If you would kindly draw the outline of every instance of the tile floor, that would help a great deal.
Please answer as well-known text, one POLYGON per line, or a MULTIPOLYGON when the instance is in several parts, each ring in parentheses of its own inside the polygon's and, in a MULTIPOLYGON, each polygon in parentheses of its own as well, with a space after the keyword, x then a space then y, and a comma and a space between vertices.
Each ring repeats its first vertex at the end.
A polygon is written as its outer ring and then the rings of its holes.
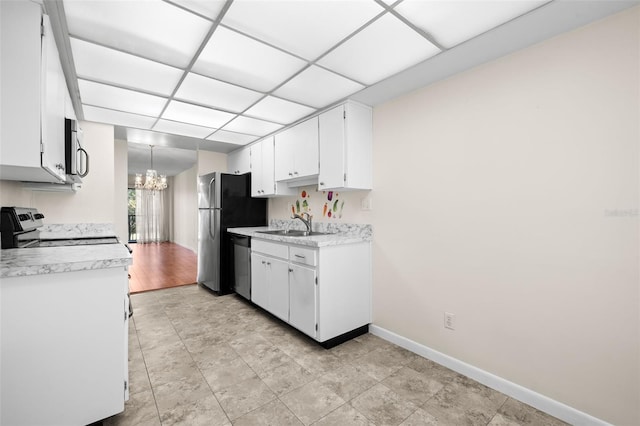
POLYGON ((217 297, 197 285, 192 285, 132 295, 134 314, 129 337, 130 398, 123 413, 105 420, 104 425, 303 425, 478 425, 504 426, 527 425, 560 425, 564 423, 439 365, 374 336, 367 334, 328 350, 235 295, 217 297))

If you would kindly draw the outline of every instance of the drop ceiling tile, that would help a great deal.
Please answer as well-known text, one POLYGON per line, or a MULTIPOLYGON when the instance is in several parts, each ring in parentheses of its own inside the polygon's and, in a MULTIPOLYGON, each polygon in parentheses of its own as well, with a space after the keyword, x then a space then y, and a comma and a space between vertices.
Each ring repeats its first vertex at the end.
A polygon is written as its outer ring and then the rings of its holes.
POLYGON ((289 124, 314 112, 316 109, 312 108, 272 96, 267 96, 245 112, 245 115, 276 122, 284 124, 289 124))
POLYGON ((74 38, 70 39, 76 71, 79 77, 92 79, 153 92, 163 95, 170 95, 184 72, 178 69, 132 55, 74 38))
POLYGON ((368 85, 373 84, 381 80, 437 54, 441 51, 426 39, 401 21, 392 14, 388 13, 380 18, 320 60, 319 64, 368 85))
POLYGON ((314 60, 385 9, 373 1, 335 1, 319 0, 291 1, 273 0, 269 1, 235 0, 222 20, 224 24, 309 60, 314 60))
POLYGON ((83 105, 82 108, 85 120, 122 126, 144 129, 150 129, 156 118, 101 108, 88 105, 83 105))
POLYGON ((168 99, 124 89, 80 79, 78 80, 81 100, 83 104, 85 104, 149 116, 157 116, 162 110, 168 99))
POLYGON ((260 137, 256 136, 250 135, 222 130, 218 130, 216 133, 206 138, 206 139, 214 141, 229 143, 240 145, 245 145, 258 139, 260 137))
POLYGON ((158 0, 136 1, 124 1, 102 0, 88 1, 64 0, 64 6, 70 35, 96 42, 124 51, 179 67, 187 66, 212 25, 210 21, 163 1, 158 0))
POLYGON ((218 16, 224 5, 226 1, 224 0, 172 0, 173 2, 202 15, 215 20, 218 16))
POLYGON ((176 93, 175 98, 182 99, 235 112, 242 112, 254 103, 264 95, 261 93, 192 73, 189 73, 176 93))
POLYGON ((230 113, 193 105, 173 100, 170 103, 161 118, 175 121, 198 125, 203 127, 218 128, 222 127, 225 123, 232 119, 236 115, 230 113))
POLYGON ((180 135, 198 138, 204 138, 214 132, 215 129, 178 122, 160 119, 153 128, 154 131, 160 132, 180 135))
POLYGON ((440 1, 405 0, 394 9, 415 25, 434 37, 436 41, 446 48, 450 48, 460 43, 476 36, 548 2, 549 1, 528 1, 524 0, 514 1, 440 1))
POLYGON ((251 135, 259 136, 263 136, 277 130, 283 126, 279 124, 262 120, 242 116, 238 116, 232 121, 224 127, 224 130, 251 135))
POLYGON ((266 92, 271 90, 304 67, 306 62, 293 56, 219 25, 193 66, 193 71, 224 81, 262 92, 266 92))
POLYGON ((358 83, 316 66, 311 66, 298 75, 273 93, 277 96, 308 105, 317 108, 321 108, 350 95, 364 88, 364 86, 358 83))

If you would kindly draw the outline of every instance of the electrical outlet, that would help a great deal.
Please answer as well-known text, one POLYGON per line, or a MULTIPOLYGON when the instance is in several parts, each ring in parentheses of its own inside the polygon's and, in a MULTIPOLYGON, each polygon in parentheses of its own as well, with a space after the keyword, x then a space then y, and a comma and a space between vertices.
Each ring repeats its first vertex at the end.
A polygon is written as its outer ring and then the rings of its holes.
POLYGON ((372 210, 372 200, 370 196, 368 196, 366 197, 361 199, 361 209, 364 211, 368 211, 372 210))
POLYGON ((455 314, 447 312, 445 312, 444 315, 444 327, 453 330, 455 330, 455 314))

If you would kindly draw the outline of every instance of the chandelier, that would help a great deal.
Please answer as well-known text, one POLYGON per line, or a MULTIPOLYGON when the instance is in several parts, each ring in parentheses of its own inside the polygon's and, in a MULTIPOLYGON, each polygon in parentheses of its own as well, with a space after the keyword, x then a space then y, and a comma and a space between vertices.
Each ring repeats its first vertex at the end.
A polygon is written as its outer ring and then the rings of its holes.
POLYGON ((158 175, 157 171, 153 167, 153 145, 149 145, 151 149, 151 168, 147 170, 144 183, 142 179, 142 174, 136 174, 134 187, 137 189, 144 189, 156 191, 163 190, 167 188, 167 182, 166 175, 158 175))

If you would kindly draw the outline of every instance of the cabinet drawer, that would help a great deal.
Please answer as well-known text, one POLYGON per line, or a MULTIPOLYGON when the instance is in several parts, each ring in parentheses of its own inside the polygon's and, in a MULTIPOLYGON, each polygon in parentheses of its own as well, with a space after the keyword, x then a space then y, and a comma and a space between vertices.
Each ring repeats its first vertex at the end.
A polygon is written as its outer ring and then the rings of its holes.
POLYGON ((313 249, 306 248, 295 246, 290 246, 289 255, 289 261, 312 266, 317 266, 317 251, 313 249))
POLYGON ((257 252, 284 259, 288 259, 288 247, 287 245, 269 242, 262 240, 253 238, 251 242, 252 244, 252 252, 257 252))

